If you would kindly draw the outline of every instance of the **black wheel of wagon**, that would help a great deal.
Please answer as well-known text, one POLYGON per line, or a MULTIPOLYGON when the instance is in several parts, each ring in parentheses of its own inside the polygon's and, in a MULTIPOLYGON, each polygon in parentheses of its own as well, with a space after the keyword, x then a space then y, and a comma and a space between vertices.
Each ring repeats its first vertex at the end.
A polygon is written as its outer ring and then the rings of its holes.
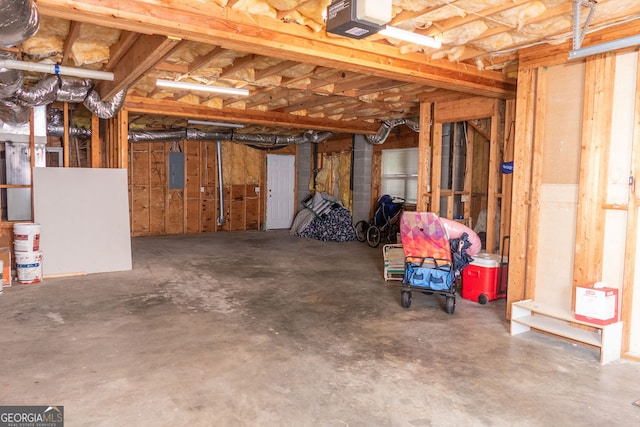
POLYGON ((360 220, 355 226, 355 230, 357 239, 361 242, 365 242, 367 238, 367 230, 369 227, 367 222, 363 220, 360 220))
POLYGON ((453 314, 455 309, 455 297, 447 297, 446 300, 446 312, 449 314, 453 314))
POLYGON ((368 228, 367 233, 367 241, 369 245, 370 246, 376 248, 379 244, 381 239, 381 235, 380 230, 377 226, 373 225, 368 228))
POLYGON ((403 290, 402 292, 401 290, 401 306, 404 308, 408 308, 410 307, 412 298, 411 291, 407 291, 403 290))
POLYGON ((488 296, 485 294, 480 294, 478 298, 478 300, 479 304, 483 305, 487 303, 488 301, 488 296))

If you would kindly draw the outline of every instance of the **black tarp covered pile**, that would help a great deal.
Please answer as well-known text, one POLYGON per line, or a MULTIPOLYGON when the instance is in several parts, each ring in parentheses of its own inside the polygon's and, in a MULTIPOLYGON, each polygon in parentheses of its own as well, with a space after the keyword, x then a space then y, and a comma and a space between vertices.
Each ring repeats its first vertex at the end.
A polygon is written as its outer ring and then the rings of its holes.
POLYGON ((356 236, 352 221, 352 218, 349 211, 339 203, 339 201, 324 193, 316 193, 310 203, 305 204, 306 209, 299 212, 290 231, 297 236, 325 241, 343 242, 356 240, 356 236), (331 201, 329 208, 327 210, 327 200, 331 201), (321 215, 317 211, 322 211, 321 215))

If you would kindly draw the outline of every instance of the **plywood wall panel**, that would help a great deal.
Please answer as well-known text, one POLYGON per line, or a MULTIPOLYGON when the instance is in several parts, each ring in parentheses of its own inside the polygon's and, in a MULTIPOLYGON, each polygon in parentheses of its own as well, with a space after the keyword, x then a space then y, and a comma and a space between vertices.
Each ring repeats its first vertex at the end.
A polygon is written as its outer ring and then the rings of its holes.
POLYGON ((150 198, 149 207, 150 210, 149 235, 157 235, 166 234, 166 218, 165 214, 166 198, 166 188, 162 185, 151 185, 149 188, 149 200, 150 198))
POLYGON ((545 98, 544 131, 544 155, 542 161, 542 182, 553 184, 577 184, 579 176, 582 118, 583 113, 584 83, 585 68, 584 63, 579 62, 546 68, 547 94, 545 98))
POLYGON ((179 234, 184 233, 184 210, 183 191, 179 190, 170 190, 166 202, 166 215, 167 219, 166 234, 179 234))
POLYGON ((149 233, 149 221, 150 217, 149 202, 149 187, 142 185, 132 186, 132 196, 131 200, 132 206, 132 232, 134 235, 145 234, 149 233))

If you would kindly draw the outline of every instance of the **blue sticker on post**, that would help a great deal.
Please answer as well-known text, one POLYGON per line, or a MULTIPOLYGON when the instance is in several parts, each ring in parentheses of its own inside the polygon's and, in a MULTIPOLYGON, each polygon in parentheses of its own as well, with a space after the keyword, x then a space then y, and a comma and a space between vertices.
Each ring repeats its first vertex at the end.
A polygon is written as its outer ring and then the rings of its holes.
POLYGON ((501 165, 501 172, 504 174, 512 174, 514 169, 514 162, 512 161, 508 162, 502 162, 501 165))

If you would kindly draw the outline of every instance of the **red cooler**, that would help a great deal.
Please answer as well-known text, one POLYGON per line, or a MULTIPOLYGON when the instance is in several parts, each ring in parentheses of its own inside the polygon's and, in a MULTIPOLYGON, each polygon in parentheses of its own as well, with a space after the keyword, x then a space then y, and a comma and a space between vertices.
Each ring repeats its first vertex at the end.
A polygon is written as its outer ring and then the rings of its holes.
POLYGON ((481 304, 485 304, 489 301, 506 297, 506 286, 498 287, 499 276, 499 269, 502 263, 502 277, 503 285, 506 285, 506 275, 507 271, 506 260, 501 261, 500 255, 484 253, 480 253, 472 257, 475 259, 462 272, 462 286, 461 295, 463 298, 479 302, 481 304))

